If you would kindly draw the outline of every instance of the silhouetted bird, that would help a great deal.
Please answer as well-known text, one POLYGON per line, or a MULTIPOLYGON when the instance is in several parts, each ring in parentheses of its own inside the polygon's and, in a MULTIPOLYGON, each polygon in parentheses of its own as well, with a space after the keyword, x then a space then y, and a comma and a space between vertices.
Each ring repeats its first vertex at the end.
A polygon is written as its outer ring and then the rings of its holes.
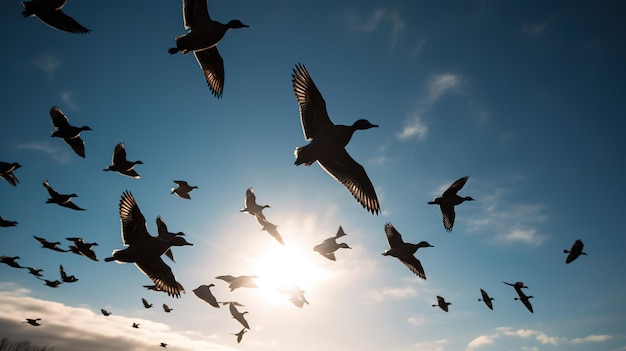
POLYGON ((171 188, 171 194, 175 194, 180 197, 186 199, 191 199, 189 192, 193 190, 194 189, 198 189, 198 187, 196 186, 190 186, 186 181, 178 180, 176 180, 172 181, 178 185, 176 188, 171 188))
POLYGON ((42 248, 46 248, 52 250, 60 252, 67 252, 67 250, 63 250, 57 246, 61 244, 60 242, 50 242, 44 238, 39 237, 34 235, 32 236, 42 244, 42 248))
POLYGON ((145 298, 142 298, 141 300, 143 305, 145 308, 149 308, 153 307, 153 304, 149 303, 148 302, 145 298))
POLYGON ((26 321, 25 321, 21 323, 26 323, 31 325, 34 326, 39 326, 42 325, 38 322, 42 319, 40 318, 33 319, 27 318, 26 321))
POLYGON ((61 110, 57 106, 53 106, 50 110, 50 114, 52 123, 56 130, 51 133, 51 137, 58 137, 63 139, 73 150, 78 156, 85 158, 85 152, 84 143, 79 134, 83 131, 92 130, 89 126, 76 127, 69 124, 69 120, 61 110))
POLYGON ((132 325, 133 328, 137 328, 138 329, 140 324, 138 323, 133 322, 132 325))
POLYGON ((181 292, 184 292, 184 288, 175 278, 169 266, 159 257, 166 252, 171 246, 193 245, 180 236, 177 236, 170 240, 164 240, 150 235, 146 227, 146 221, 137 204, 131 192, 125 191, 122 195, 119 205, 119 211, 122 224, 121 234, 124 245, 128 246, 126 249, 113 251, 112 256, 105 259, 106 262, 113 261, 135 263, 139 270, 149 277, 158 288, 164 291, 170 296, 179 297, 181 292))
POLYGON ((257 288, 257 285, 253 279, 255 279, 258 277, 255 275, 249 275, 251 276, 246 275, 235 277, 231 275, 222 275, 215 278, 225 281, 229 284, 230 292, 238 288, 244 287, 251 288, 257 288))
POLYGON ((65 283, 72 283, 78 281, 78 279, 73 275, 67 275, 62 265, 60 265, 59 270, 60 268, 60 273, 62 281, 65 283))
POLYGON ((90 30, 80 24, 71 17, 67 15, 61 10, 66 4, 67 0, 32 0, 30 1, 23 1, 22 3, 25 9, 22 12, 23 17, 37 17, 44 23, 59 30, 77 34, 81 34, 90 32, 90 30))
MULTIPOLYGON (((169 232, 166 224, 160 216, 157 216, 156 220, 157 230, 157 236, 161 239, 167 241, 172 239, 177 236, 181 236, 186 235, 182 232, 175 233, 169 232)), ((164 254, 174 262, 175 262, 171 248, 168 248, 164 254)))
POLYGON ((40 273, 44 270, 42 269, 36 269, 33 267, 24 267, 26 268, 30 271, 28 272, 38 278, 44 276, 40 273))
POLYGON ((518 300, 522 302, 528 310, 532 313, 534 313, 533 308, 529 300, 531 298, 533 298, 533 296, 529 296, 525 295, 523 292, 518 295, 520 296, 513 299, 518 300))
POLYGON ((346 235, 341 226, 339 226, 336 236, 326 239, 321 243, 313 247, 313 250, 318 252, 324 257, 335 262, 336 258, 334 252, 341 248, 352 249, 345 243, 337 243, 336 239, 346 235))
POLYGON ((45 279, 44 278, 45 284, 45 285, 53 288, 57 288, 61 283, 59 280, 55 280, 53 281, 45 279))
POLYGON ((522 289, 528 288, 523 282, 519 281, 513 284, 509 283, 503 281, 506 285, 513 286, 518 295, 523 294, 522 289))
POLYGON ((210 284, 208 285, 201 285, 197 288, 193 290, 194 294, 199 298, 208 303, 212 306, 216 308, 219 308, 219 304, 216 299, 215 297, 210 290, 211 287, 215 286, 214 284, 210 284))
POLYGON ((488 295, 486 291, 482 289, 480 289, 481 295, 482 295, 482 299, 478 299, 478 301, 482 301, 486 304, 489 309, 493 310, 493 307, 492 300, 494 300, 494 298, 492 298, 488 295))
POLYGON ((165 312, 168 313, 172 311, 173 309, 168 306, 167 304, 163 304, 162 306, 165 312))
POLYGON ((275 239, 282 245, 284 245, 284 241, 283 241, 282 237, 278 231, 276 225, 261 217, 255 216, 256 219, 261 228, 262 231, 266 231, 269 234, 275 239))
POLYGON ((79 207, 72 202, 72 198, 79 196, 75 193, 69 194, 60 194, 53 189, 49 184, 48 179, 42 183, 44 187, 48 192, 50 196, 50 198, 46 200, 46 203, 51 203, 60 205, 60 206, 80 211, 84 211, 84 209, 79 207))
POLYGON ((101 309, 101 313, 105 316, 110 316, 112 313, 104 309, 101 309))
POLYGON ((17 268, 27 268, 20 265, 20 264, 15 261, 21 258, 18 256, 11 257, 2 255, 4 256, 0 256, 0 263, 3 263, 9 265, 10 267, 17 268))
POLYGON ((166 348, 167 347, 167 343, 161 342, 160 345, 160 347, 166 348))
POLYGON ((139 164, 143 164, 143 162, 139 160, 137 161, 128 161, 124 143, 120 142, 115 146, 112 158, 112 164, 107 167, 102 171, 114 171, 126 176, 138 179, 142 177, 134 170, 135 165, 139 164))
POLYGON ((16 186, 19 181, 17 177, 13 174, 13 172, 22 166, 18 163, 14 162, 12 163, 8 163, 0 161, 0 178, 1 178, 5 179, 8 183, 14 186, 16 186))
POLYGON ((244 202, 244 208, 239 211, 242 212, 246 212, 251 215, 265 219, 265 217, 262 212, 264 208, 270 208, 269 204, 261 206, 256 203, 256 198, 252 186, 246 190, 246 194, 244 202))
POLYGON ((382 255, 396 257, 414 273, 419 277, 423 279, 427 279, 421 263, 414 255, 419 248, 428 247, 435 247, 424 240, 416 244, 405 243, 402 239, 401 235, 391 223, 386 223, 384 227, 390 249, 386 250, 382 255))
POLYGON ((233 302, 229 302, 229 309, 231 314, 233 318, 240 322, 242 326, 248 329, 250 329, 248 322, 245 320, 244 315, 249 312, 245 311, 246 312, 239 312, 233 302))
POLYGON ((302 308, 305 303, 310 304, 304 295, 304 292, 299 286, 295 285, 290 286, 292 287, 284 288, 278 288, 278 292, 279 291, 283 293, 289 294, 290 296, 289 300, 296 306, 302 308))
POLYGON ((5 220, 1 215, 0 217, 0 227, 12 227, 17 225, 18 223, 17 221, 5 220))
POLYGON ((298 64, 293 71, 292 78, 293 89, 299 105, 301 124, 305 139, 311 141, 308 145, 296 148, 295 152, 296 160, 295 165, 304 164, 308 166, 317 161, 323 169, 348 189, 360 204, 367 210, 373 214, 379 214, 380 206, 373 186, 363 167, 350 157, 345 148, 356 130, 363 130, 378 126, 363 119, 358 120, 351 126, 333 124, 328 115, 324 99, 318 90, 304 65, 298 64))
POLYGON ((183 35, 176 37, 176 47, 168 50, 170 54, 193 52, 197 61, 201 68, 214 97, 220 98, 223 92, 224 80, 224 69, 223 60, 218 51, 216 46, 223 37, 228 29, 248 27, 238 20, 232 20, 224 24, 211 20, 208 12, 206 0, 184 0, 182 9, 184 26, 189 32, 183 35))
POLYGON ((568 264, 572 262, 577 259, 580 255, 587 255, 587 253, 583 252, 584 245, 582 241, 578 239, 577 239, 572 246, 570 250, 563 250, 563 253, 568 253, 568 255, 566 259, 566 264, 568 264))
POLYGON ((439 205, 443 220, 443 224, 446 231, 451 232, 455 221, 455 211, 454 207, 466 201, 474 201, 473 197, 461 197, 456 193, 463 188, 469 177, 468 175, 455 181, 448 189, 444 191, 441 197, 436 197, 427 204, 434 204, 439 205))
POLYGON ((80 255, 84 256, 94 261, 99 261, 95 253, 92 248, 94 246, 98 246, 98 244, 94 242, 95 243, 86 243, 82 238, 76 237, 70 237, 65 240, 71 241, 75 244, 68 247, 70 252, 80 255))
POLYGON ((231 333, 231 335, 233 335, 237 336, 237 343, 239 344, 241 341, 245 332, 247 331, 245 327, 244 327, 237 333, 231 333))
POLYGON ((448 312, 448 305, 452 305, 451 304, 450 302, 446 302, 444 298, 440 296, 437 296, 438 303, 437 304, 433 304, 432 307, 434 307, 438 306, 443 310, 446 312, 448 312))

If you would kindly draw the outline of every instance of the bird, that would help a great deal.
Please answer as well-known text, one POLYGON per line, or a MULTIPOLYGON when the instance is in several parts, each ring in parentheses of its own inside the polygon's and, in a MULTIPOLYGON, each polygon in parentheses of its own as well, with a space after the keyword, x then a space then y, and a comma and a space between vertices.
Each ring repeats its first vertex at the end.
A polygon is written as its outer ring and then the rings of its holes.
POLYGON ((10 163, 0 161, 0 178, 1 178, 5 179, 8 183, 14 186, 16 186, 18 182, 19 184, 19 180, 13 173, 13 172, 21 167, 21 165, 20 164, 16 162, 10 163))
POLYGON ((256 283, 253 279, 255 279, 258 277, 255 275, 246 275, 235 277, 231 275, 222 275, 215 278, 225 281, 229 284, 230 291, 233 291, 238 288, 244 287, 251 288, 256 288, 258 287, 256 283))
POLYGON ((565 262, 568 264, 572 262, 577 259, 580 255, 587 255, 587 253, 582 251, 584 246, 583 242, 579 239, 577 239, 572 246, 570 250, 563 249, 563 253, 568 253, 568 255, 565 262))
POLYGON ((119 202, 119 212, 122 225, 121 232, 122 241, 128 248, 120 250, 114 250, 111 257, 105 258, 105 262, 113 261, 135 263, 138 269, 151 279, 156 286, 171 296, 178 298, 181 292, 184 292, 184 288, 175 278, 170 267, 159 257, 172 246, 194 245, 185 240, 182 236, 177 236, 170 240, 164 240, 157 237, 153 237, 148 231, 146 225, 146 221, 133 195, 128 191, 124 191, 119 202))
POLYGON ((337 234, 333 237, 327 238, 321 243, 313 247, 313 250, 319 253, 324 257, 335 262, 336 258, 334 252, 341 248, 352 249, 345 243, 337 243, 336 239, 346 235, 341 226, 341 224, 338 229, 337 234))
POLYGON ((262 212, 264 208, 270 208, 270 205, 258 205, 256 202, 256 196, 254 192, 252 186, 246 190, 246 194, 244 202, 244 208, 239 211, 242 212, 246 212, 254 216, 259 217, 263 219, 267 219, 262 212))
POLYGON ((279 291, 290 295, 289 301, 290 301, 296 306, 301 308, 303 307, 305 303, 310 304, 304 295, 304 292, 299 286, 295 285, 290 286, 292 287, 284 288, 278 288, 279 291))
POLYGON ((67 283, 72 283, 78 281, 78 279, 73 275, 67 275, 62 265, 60 265, 59 270, 60 268, 60 273, 62 281, 62 282, 67 283))
POLYGON ((160 345, 160 347, 166 348, 167 347, 167 343, 161 342, 160 345))
POLYGON ((0 218, 0 227, 12 227, 17 225, 18 223, 17 221, 7 220, 5 220, 1 215, 0 218))
POLYGON ((60 242, 51 242, 47 240, 44 238, 33 235, 33 237, 37 240, 42 244, 42 248, 46 248, 52 250, 60 252, 67 252, 67 250, 62 249, 57 246, 61 244, 60 242))
POLYGON ((57 288, 61 283, 59 280, 55 280, 53 281, 45 279, 44 278, 45 283, 44 283, 45 285, 53 288, 57 288))
POLYGON ((20 265, 20 264, 15 261, 21 258, 18 256, 11 257, 2 255, 4 256, 0 256, 0 263, 3 263, 9 265, 10 267, 17 268, 27 268, 20 265))
POLYGON ((162 306, 163 308, 166 313, 170 313, 173 309, 168 306, 168 305, 164 303, 162 306))
POLYGON ((128 161, 124 143, 120 142, 115 146, 112 158, 112 164, 107 167, 102 171, 114 171, 126 176, 137 179, 142 178, 133 168, 138 164, 143 164, 143 162, 139 160, 135 161, 128 161))
POLYGON ((199 298, 208 303, 212 306, 216 308, 219 308, 219 304, 216 299, 215 297, 210 290, 211 287, 216 286, 212 283, 208 285, 201 285, 197 288, 193 290, 194 294, 199 298))
POLYGON ((489 309, 493 310, 493 307, 492 300, 494 300, 494 298, 492 298, 488 295, 486 291, 482 289, 480 289, 481 295, 482 295, 482 299, 478 299, 478 301, 482 301, 486 304, 489 309))
POLYGON ((80 255, 84 256, 94 261, 99 261, 94 250, 91 248, 94 246, 98 246, 98 244, 94 242, 95 243, 89 243, 85 242, 82 238, 76 237, 70 237, 65 240, 71 241, 75 244, 68 247, 70 252, 80 255))
POLYGON ((193 190, 194 189, 198 189, 198 187, 196 186, 190 186, 186 181, 180 180, 174 180, 172 181, 178 185, 176 188, 171 188, 171 194, 175 194, 180 197, 186 199, 191 199, 189 192, 193 190))
POLYGON ((237 336, 237 343, 239 344, 241 341, 245 332, 247 332, 246 328, 244 327, 237 333, 231 333, 231 335, 233 335, 237 336))
POLYGON ((24 267, 26 268, 30 271, 28 272, 38 278, 44 276, 40 273, 44 270, 42 269, 36 269, 33 267, 24 267))
POLYGON ((72 202, 72 198, 79 196, 75 193, 69 194, 60 194, 52 188, 49 184, 48 180, 46 180, 42 183, 44 187, 48 192, 51 197, 45 201, 48 203, 58 204, 60 206, 68 208, 79 211, 84 211, 85 209, 79 207, 72 202))
MULTIPOLYGON (((161 217, 162 216, 157 216, 156 220, 157 230, 157 234, 158 238, 165 240, 170 240, 177 236, 181 236, 186 235, 182 232, 175 233, 169 232, 166 224, 161 217)), ((175 262, 171 248, 168 248, 164 254, 174 262, 175 262)))
POLYGON ((29 324, 33 326, 39 326, 42 325, 38 322, 41 321, 41 318, 32 319, 28 318, 22 323, 26 323, 29 324))
POLYGON ((304 65, 298 63, 293 70, 292 79, 293 88, 299 107, 301 124, 305 139, 311 141, 308 145, 297 147, 294 153, 296 158, 295 165, 305 164, 307 167, 317 161, 324 170, 349 190, 354 197, 367 211, 377 215, 380 211, 380 205, 373 185, 364 168, 351 157, 345 149, 355 131, 373 128, 377 126, 364 119, 359 119, 350 126, 344 125, 335 125, 329 118, 324 100, 304 65))
POLYGON ((518 282, 511 284, 513 283, 502 282, 506 284, 506 285, 513 286, 515 290, 518 294, 519 295, 523 294, 523 291, 520 289, 524 289, 529 288, 523 282, 519 281, 518 282))
POLYGON ((105 316, 110 316, 112 313, 106 310, 101 308, 101 313, 105 316))
POLYGON ((256 216, 255 217, 256 219, 261 228, 262 231, 266 231, 269 234, 275 239, 282 245, 285 245, 281 235, 280 234, 277 229, 276 225, 263 218, 256 216))
POLYGON ((434 307, 438 306, 443 310, 446 312, 448 312, 448 305, 452 305, 451 304, 450 302, 446 302, 444 298, 440 296, 437 296, 437 300, 438 302, 437 304, 433 304, 432 307, 434 307))
POLYGON ((76 127, 69 124, 69 120, 65 114, 56 106, 52 106, 50 110, 51 121, 56 130, 51 133, 51 137, 58 137, 63 139, 79 157, 85 158, 85 153, 84 142, 80 137, 80 133, 83 131, 91 131, 92 129, 88 126, 76 127))
POLYGON ((417 244, 405 243, 402 239, 401 235, 391 223, 387 222, 384 227, 384 228, 390 248, 381 255, 388 256, 392 256, 397 258, 415 274, 422 279, 427 279, 421 263, 414 255, 419 248, 430 247, 435 247, 424 240, 417 244))
POLYGON ((150 303, 144 298, 141 299, 143 305, 146 309, 154 307, 152 306, 154 305, 150 303))
POLYGON ((223 60, 217 49, 217 45, 223 37, 228 29, 234 29, 248 27, 239 20, 232 20, 225 24, 218 22, 212 20, 209 15, 206 0, 183 0, 182 9, 184 28, 188 30, 186 34, 175 37, 176 47, 167 50, 172 55, 178 52, 185 54, 192 51, 201 69, 212 93, 217 99, 222 96, 224 84, 224 69, 223 60))
POLYGON ((71 17, 65 14, 62 9, 66 4, 68 0, 32 0, 30 1, 23 1, 24 10, 22 12, 23 17, 37 17, 44 23, 59 30, 77 34, 83 34, 92 31, 79 23, 71 17))
POLYGON ((456 194, 460 190, 461 190, 469 178, 468 175, 457 180, 444 191, 441 197, 436 197, 427 204, 434 204, 439 205, 443 220, 444 227, 447 232, 451 232, 455 221, 455 213, 454 206, 458 205, 466 201, 476 201, 471 197, 462 197, 456 194))
POLYGON ((132 327, 138 329, 140 324, 138 323, 133 322, 132 325, 132 327))
POLYGON ((528 310, 532 313, 534 313, 532 305, 529 300, 531 298, 535 298, 532 296, 528 296, 523 293, 523 292, 519 292, 519 297, 515 297, 514 300, 518 300, 522 302, 528 310))
POLYGON ((244 327, 247 329, 250 329, 249 325, 244 316, 247 312, 248 313, 247 311, 243 312, 239 312, 233 302, 229 302, 229 309, 232 316, 235 319, 244 327))

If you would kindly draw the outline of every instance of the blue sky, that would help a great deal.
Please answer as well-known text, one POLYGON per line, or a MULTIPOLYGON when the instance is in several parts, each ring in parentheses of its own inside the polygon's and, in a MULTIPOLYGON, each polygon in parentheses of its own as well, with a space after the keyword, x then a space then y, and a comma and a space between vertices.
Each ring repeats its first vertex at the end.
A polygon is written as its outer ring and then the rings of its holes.
POLYGON ((79 36, 52 29, 34 18, 22 18, 20 1, 0 2, 3 51, 0 66, 3 110, 0 161, 20 163, 18 187, 0 182, 0 216, 20 223, 14 228, 0 228, 0 255, 19 256, 21 265, 43 268, 45 278, 58 279, 59 263, 80 281, 51 289, 25 271, 0 265, 0 335, 66 350, 152 350, 165 341, 171 350, 477 350, 626 350, 626 282, 614 273, 624 268, 623 190, 626 77, 626 33, 623 2, 608 2, 374 1, 269 2, 211 1, 208 8, 214 21, 238 19, 251 27, 229 31, 218 47, 224 60, 226 80, 222 99, 214 99, 193 56, 166 53, 183 29, 180 1, 155 1, 149 9, 139 1, 99 4, 70 0, 63 10, 93 32, 79 36), (294 167, 293 148, 305 145, 290 75, 297 62, 305 65, 325 99, 332 121, 347 125, 362 117, 381 127, 356 133, 346 150, 365 167, 381 201, 382 215, 372 216, 317 165, 294 167), (118 204, 123 190, 132 191, 154 235, 156 215, 162 216, 171 231, 183 231, 195 246, 175 248, 172 270, 187 292, 179 300, 141 287, 152 283, 131 264, 104 263, 102 259, 121 246, 118 204), (429 279, 420 280, 396 259, 380 255, 388 248, 383 228, 390 221, 408 242, 429 241, 434 247, 417 252, 429 279), (438 208, 425 204, 465 174, 471 177, 461 192, 478 200, 459 205, 453 233, 445 233, 438 208), (94 131, 83 132, 87 159, 78 158, 64 142, 49 136, 52 129, 48 110, 57 104, 75 125, 89 125, 94 131), (196 297, 191 290, 212 282, 217 300, 239 300, 251 327, 240 345, 232 334, 242 329, 225 308, 215 309, 196 297), (249 215, 240 212, 247 187, 253 187, 268 219, 276 224, 287 245, 281 248, 249 215), (41 248, 33 235, 68 244, 64 237, 77 236, 99 244, 95 249, 100 261, 41 248), (101 170, 110 164, 114 145, 124 140, 129 159, 145 162, 137 167, 139 181, 101 170), (348 235, 342 238, 353 249, 337 251, 337 262, 328 261, 311 248, 336 232, 340 224, 348 235), (75 204, 86 209, 83 213, 45 203, 48 194, 41 184, 46 179, 60 193, 78 193, 75 204), (230 291, 216 276, 258 274, 260 288, 230 291), (272 286, 283 282, 300 284, 310 304, 299 309, 272 286), (529 313, 503 282, 525 281, 535 313, 529 313), (198 186, 187 201, 168 193, 177 178, 198 186), (566 266, 563 252, 580 238, 589 254, 566 266), (482 287, 495 299, 493 312, 477 301, 482 287), (449 314, 432 307, 438 294, 452 302, 449 314), (39 317, 43 325, 37 328, 19 322, 39 317), (141 306, 142 296, 156 305, 152 310, 141 306), (159 307, 165 302, 175 310, 167 314, 159 307), (108 318, 99 314, 102 307, 114 313, 108 318))

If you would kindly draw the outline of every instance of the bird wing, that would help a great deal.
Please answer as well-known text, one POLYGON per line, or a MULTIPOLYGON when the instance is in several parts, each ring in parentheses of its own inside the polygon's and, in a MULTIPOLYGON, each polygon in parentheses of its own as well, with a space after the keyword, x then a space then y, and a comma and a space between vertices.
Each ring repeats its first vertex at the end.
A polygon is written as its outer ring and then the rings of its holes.
POLYGON ((231 275, 220 275, 222 276, 217 276, 216 279, 219 279, 224 281, 228 283, 230 283, 237 278, 231 275))
POLYGON ((43 182, 43 186, 45 187, 49 194, 52 198, 55 198, 60 196, 60 194, 53 189, 49 184, 48 180, 47 180, 43 182))
POLYGON ((340 225, 337 232, 335 236, 335 239, 347 235, 344 231, 341 225, 340 225))
POLYGON ((126 161, 126 156, 125 145, 122 141, 115 146, 114 151, 112 158, 112 162, 114 165, 119 164, 125 163, 126 161))
POLYGON ((210 21, 210 17, 208 11, 207 4, 207 0, 183 0, 182 10, 183 16, 184 28, 190 30, 188 29, 193 29, 194 26, 200 22, 206 22, 210 21))
POLYGON ((444 197, 456 194, 459 190, 463 188, 469 177, 470 176, 465 176, 455 181, 443 194, 444 197))
POLYGON ((45 238, 40 237, 33 235, 33 237, 43 245, 45 246, 48 242, 45 238))
POLYGON ((180 283, 176 281, 171 269, 160 257, 153 258, 155 259, 145 261, 135 262, 135 264, 138 268, 142 272, 153 281, 157 288, 165 292, 170 296, 179 297, 181 292, 184 292, 184 288, 180 283))
POLYGON ((218 98, 222 97, 225 76, 222 56, 218 52, 216 45, 212 47, 201 51, 194 51, 194 55, 203 72, 208 85, 214 96, 218 98))
POLYGON ((359 203, 367 210, 373 214, 378 214, 380 211, 380 207, 375 190, 364 168, 351 157, 344 148, 328 157, 317 160, 323 169, 348 189, 359 203))
POLYGON ((119 210, 122 228, 121 229, 122 239, 125 245, 131 245, 136 242, 147 241, 151 237, 146 228, 146 221, 138 206, 134 197, 129 191, 125 191, 122 195, 119 205, 119 210))
POLYGON ((90 32, 90 29, 83 26, 71 17, 67 15, 60 10, 53 10, 51 11, 46 11, 38 12, 37 16, 41 21, 54 28, 65 31, 77 34, 81 34, 90 32))
POLYGON ((81 157, 85 158, 85 153, 84 142, 80 137, 77 137, 73 138, 64 138, 65 143, 70 146, 75 153, 81 157))
POLYGON ((212 306, 218 308, 219 308, 219 304, 216 299, 214 295, 210 292, 210 287, 206 285, 203 285, 199 287, 193 290, 193 291, 197 297, 208 303, 212 306))
POLYGON ((118 171, 118 172, 126 176, 137 179, 141 178, 141 176, 133 169, 128 169, 130 170, 118 171))
POLYGON ((75 210, 79 211, 83 211, 86 209, 81 208, 75 204, 71 201, 69 201, 62 203, 58 203, 58 205, 75 210))
POLYGON ((298 63, 293 70, 292 79, 292 84, 295 95, 299 105, 301 123, 305 139, 310 140, 330 129, 334 126, 327 113, 325 101, 313 81, 304 65, 298 63))
POLYGON ((454 224, 455 218, 455 213, 454 206, 448 206, 440 205, 440 209, 442 216, 443 224, 446 231, 451 232, 452 229, 454 224))
POLYGON ((395 228, 391 223, 386 223, 384 227, 384 228, 387 238, 389 245, 392 248, 401 246, 405 243, 404 242, 401 235, 395 228))
POLYGON ((59 128, 68 127, 70 126, 69 121, 69 120, 60 109, 60 108, 56 106, 52 106, 54 107, 51 107, 50 112, 51 121, 54 127, 59 128))
POLYGON ((420 261, 415 257, 415 256, 411 255, 410 256, 398 257, 399 260, 405 265, 415 274, 419 277, 426 280, 426 276, 423 268, 420 261))
POLYGON ((171 238, 171 234, 170 236, 168 231, 166 223, 162 220, 161 216, 157 216, 156 218, 157 232, 157 236, 160 238, 167 240, 171 238))
POLYGON ((67 275, 62 265, 60 265, 59 270, 60 270, 60 274, 63 281, 65 281, 67 279, 67 275))

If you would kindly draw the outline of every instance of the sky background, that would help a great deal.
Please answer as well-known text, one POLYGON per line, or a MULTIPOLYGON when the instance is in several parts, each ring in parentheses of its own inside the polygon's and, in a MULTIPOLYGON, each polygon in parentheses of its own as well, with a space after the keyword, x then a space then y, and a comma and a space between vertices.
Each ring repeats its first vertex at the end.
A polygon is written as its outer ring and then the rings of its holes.
POLYGON ((619 1, 438 1, 209 1, 211 18, 222 23, 236 18, 251 27, 228 31, 218 46, 224 61, 226 79, 222 99, 213 98, 194 56, 167 53, 177 35, 184 34, 180 1, 135 1, 93 2, 70 0, 63 11, 93 31, 82 36, 58 31, 33 18, 22 18, 20 1, 0 1, 2 102, 0 161, 20 163, 18 187, 0 181, 0 216, 20 223, 14 228, 0 228, 0 255, 20 256, 20 264, 44 269, 45 278, 59 279, 58 264, 80 281, 50 289, 26 271, 0 265, 0 336, 64 350, 154 350, 164 341, 170 350, 401 350, 440 351, 626 350, 626 293, 623 214, 626 89, 626 4, 619 1), (346 149, 367 171, 381 201, 382 215, 372 216, 317 165, 294 167, 293 148, 305 145, 290 76, 296 63, 304 63, 325 100, 329 114, 335 124, 350 124, 362 117, 381 127, 357 132, 346 149), (175 263, 167 262, 187 292, 179 300, 141 287, 152 283, 132 265, 102 261, 121 247, 118 203, 124 189, 133 192, 151 233, 156 234, 155 217, 160 214, 173 232, 183 231, 194 246, 174 248, 175 263), (380 255, 388 248, 383 227, 390 221, 409 243, 426 240, 436 247, 417 252, 429 279, 420 280, 395 258, 380 255), (461 176, 471 176, 460 194, 478 200, 459 205, 453 233, 445 233, 438 208, 425 204, 461 176), (87 159, 78 158, 62 140, 52 137, 48 110, 57 104, 75 126, 89 125, 94 131, 83 132, 87 159), (225 308, 215 309, 196 297, 191 290, 210 282, 219 301, 240 301, 251 328, 239 345, 232 334, 242 329, 225 308), (247 187, 253 187, 268 220, 278 225, 287 246, 281 248, 248 214, 240 213, 247 187), (41 248, 33 234, 68 245, 65 237, 77 236, 99 244, 95 249, 100 261, 41 248), (138 180, 101 170, 110 164, 115 144, 125 141, 129 160, 141 160, 138 180), (335 263, 312 251, 312 247, 335 233, 340 224, 348 235, 341 239, 353 248, 338 251, 335 263), (79 212, 45 203, 48 194, 41 184, 46 178, 59 193, 78 193, 75 203, 87 211, 79 212), (258 274, 260 288, 230 291, 216 276, 258 274), (310 304, 298 309, 272 287, 276 284, 300 284, 310 304), (525 281, 535 313, 527 311, 504 282, 525 281), (589 254, 566 266, 563 251, 580 238, 589 254), (187 201, 169 193, 177 178, 198 186, 187 201), (493 312, 478 300, 481 287, 495 298, 493 312), (432 307, 438 294, 452 303, 449 313, 432 307), (27 318, 43 318, 40 328, 20 323, 27 318), (142 296, 156 306, 150 310, 141 306, 142 296), (164 302, 174 309, 169 315, 160 307, 164 302), (100 315, 100 307, 113 312, 109 318, 100 315))

